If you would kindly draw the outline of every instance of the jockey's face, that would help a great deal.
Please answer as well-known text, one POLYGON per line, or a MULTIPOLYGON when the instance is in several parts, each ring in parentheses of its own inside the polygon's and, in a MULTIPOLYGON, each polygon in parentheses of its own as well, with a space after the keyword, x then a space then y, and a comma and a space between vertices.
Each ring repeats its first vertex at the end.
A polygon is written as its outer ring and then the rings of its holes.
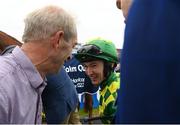
POLYGON ((90 77, 91 80, 94 85, 97 85, 105 79, 104 76, 104 62, 100 60, 96 60, 96 61, 85 62, 83 63, 85 70, 86 74, 90 77))

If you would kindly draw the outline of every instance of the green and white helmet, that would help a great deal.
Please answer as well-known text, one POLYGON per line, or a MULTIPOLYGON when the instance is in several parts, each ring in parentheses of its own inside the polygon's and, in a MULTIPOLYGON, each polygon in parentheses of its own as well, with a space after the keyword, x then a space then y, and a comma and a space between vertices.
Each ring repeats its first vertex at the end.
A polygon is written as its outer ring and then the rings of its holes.
POLYGON ((118 62, 118 58, 117 51, 115 45, 111 41, 99 38, 98 38, 91 40, 84 45, 78 50, 76 55, 74 56, 81 62, 86 62, 98 59, 108 61, 106 62, 116 63, 118 62))

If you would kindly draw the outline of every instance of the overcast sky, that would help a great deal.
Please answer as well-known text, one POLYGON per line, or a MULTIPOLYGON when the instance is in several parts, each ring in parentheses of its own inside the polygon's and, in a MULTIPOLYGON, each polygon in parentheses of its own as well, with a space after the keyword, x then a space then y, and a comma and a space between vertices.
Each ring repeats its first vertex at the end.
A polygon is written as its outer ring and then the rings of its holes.
POLYGON ((83 43, 87 41, 89 39, 91 39, 95 37, 102 37, 113 41, 115 44, 117 48, 122 48, 123 44, 124 28, 124 19, 120 10, 117 9, 115 4, 116 0, 3 0, 2 2, 1 0, 0 14, 1 18, 0 19, 0 30, 4 31, 13 36, 19 40, 21 40, 21 38, 23 31, 24 26, 24 22, 23 22, 26 15, 33 10, 46 5, 53 5, 60 6, 67 10, 68 11, 73 14, 76 19, 77 24, 78 36, 78 42, 83 43))

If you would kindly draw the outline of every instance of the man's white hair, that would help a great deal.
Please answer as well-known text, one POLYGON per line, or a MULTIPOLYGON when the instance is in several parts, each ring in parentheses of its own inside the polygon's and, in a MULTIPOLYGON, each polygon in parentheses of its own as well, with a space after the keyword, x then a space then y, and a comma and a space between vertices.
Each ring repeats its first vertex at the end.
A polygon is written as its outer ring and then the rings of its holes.
POLYGON ((22 39, 25 43, 26 42, 37 40, 46 39, 50 37, 55 33, 60 30, 64 31, 64 39, 68 41, 70 39, 76 36, 77 34, 76 23, 75 25, 74 19, 71 15, 61 8, 56 6, 46 6, 46 7, 36 10, 29 14, 28 15, 24 21, 25 22, 25 26, 24 33, 22 39))

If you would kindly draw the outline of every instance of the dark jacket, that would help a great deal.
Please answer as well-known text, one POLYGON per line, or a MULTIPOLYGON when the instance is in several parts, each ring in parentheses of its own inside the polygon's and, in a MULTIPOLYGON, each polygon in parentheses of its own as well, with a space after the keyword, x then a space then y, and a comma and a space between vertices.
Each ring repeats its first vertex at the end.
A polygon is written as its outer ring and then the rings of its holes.
POLYGON ((42 99, 44 111, 46 115, 46 122, 49 124, 58 124, 64 122, 64 121, 69 114, 71 112, 75 110, 75 109, 78 105, 78 98, 77 93, 75 87, 73 83, 65 71, 64 68, 61 68, 61 69, 57 75, 51 75, 47 76, 47 85, 43 92, 42 97, 42 99))

